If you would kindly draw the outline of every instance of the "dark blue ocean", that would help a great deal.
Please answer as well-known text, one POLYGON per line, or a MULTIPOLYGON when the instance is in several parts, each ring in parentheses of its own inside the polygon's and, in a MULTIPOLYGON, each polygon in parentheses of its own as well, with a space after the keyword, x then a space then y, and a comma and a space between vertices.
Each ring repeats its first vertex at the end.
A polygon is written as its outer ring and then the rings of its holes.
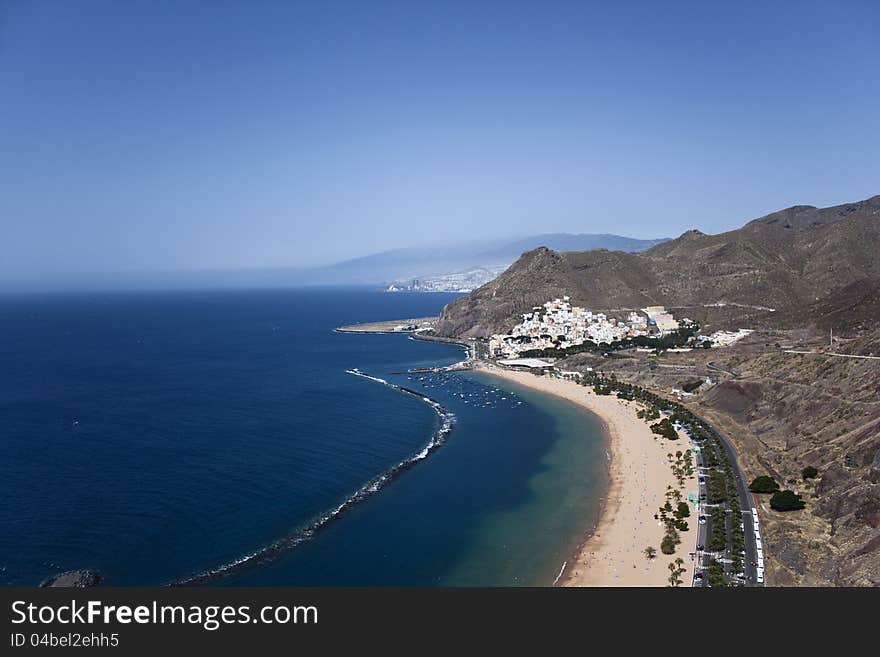
POLYGON ((108 293, 0 297, 0 584, 33 585, 66 569, 96 569, 113 585, 166 584, 229 564, 308 524, 378 475, 421 450, 440 425, 437 413, 421 399, 345 372, 352 367, 425 393, 455 414, 455 425, 444 445, 290 551, 216 581, 220 585, 549 585, 595 519, 604 485, 605 446, 599 421, 570 403, 526 390, 483 374, 409 376, 393 372, 462 360, 461 347, 413 340, 404 335, 356 335, 333 332, 335 326, 357 322, 437 314, 452 294, 387 294, 359 289, 295 290, 108 293))

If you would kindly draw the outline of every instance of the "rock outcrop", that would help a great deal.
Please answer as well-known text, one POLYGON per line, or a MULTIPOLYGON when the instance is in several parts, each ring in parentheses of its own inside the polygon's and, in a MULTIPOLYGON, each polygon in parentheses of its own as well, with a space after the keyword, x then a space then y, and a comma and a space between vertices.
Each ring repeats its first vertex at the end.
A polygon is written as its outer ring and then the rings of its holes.
POLYGON ((49 579, 41 583, 39 587, 50 588, 56 587, 73 588, 84 588, 97 586, 101 584, 103 580, 102 575, 96 571, 84 570, 72 570, 60 574, 49 579))

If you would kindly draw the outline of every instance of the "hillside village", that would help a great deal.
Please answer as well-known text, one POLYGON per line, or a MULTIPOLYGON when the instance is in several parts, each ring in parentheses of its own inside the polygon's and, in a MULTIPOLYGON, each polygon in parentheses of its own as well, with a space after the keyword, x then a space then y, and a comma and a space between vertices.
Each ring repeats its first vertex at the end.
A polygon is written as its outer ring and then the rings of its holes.
MULTIPOLYGON (((675 334, 684 328, 697 328, 689 318, 677 319, 662 306, 648 306, 639 312, 631 311, 623 318, 616 318, 602 312, 594 312, 582 306, 572 305, 570 296, 564 296, 547 302, 522 315, 522 320, 507 334, 494 334, 489 338, 488 351, 490 357, 515 358, 526 352, 545 351, 549 349, 561 350, 590 343, 611 345, 635 338, 662 338, 675 334)), ((752 332, 748 328, 733 332, 718 332, 709 336, 693 335, 688 338, 689 348, 693 346, 729 346, 752 332)))

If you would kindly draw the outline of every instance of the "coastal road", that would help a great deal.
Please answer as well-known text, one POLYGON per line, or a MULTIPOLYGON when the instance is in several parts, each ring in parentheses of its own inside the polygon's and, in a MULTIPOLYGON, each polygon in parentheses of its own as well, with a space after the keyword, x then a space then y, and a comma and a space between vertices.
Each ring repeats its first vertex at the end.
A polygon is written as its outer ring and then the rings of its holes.
MULTIPOLYGON (((696 525, 695 562, 693 586, 706 586, 706 571, 708 564, 708 558, 704 550, 699 549, 700 544, 705 547, 708 541, 709 520, 704 524, 699 524, 699 516, 704 513, 704 504, 699 500, 694 521, 696 525), (698 572, 704 576, 702 580, 695 579, 698 572)), ((703 464, 702 457, 698 456, 696 459, 698 478, 698 498, 705 493, 705 484, 699 481, 703 476, 703 464)))
MULTIPOLYGON (((718 437, 727 455, 728 460, 733 468, 736 490, 742 513, 742 519, 731 518, 732 522, 740 520, 744 526, 744 547, 746 554, 743 560, 747 583, 752 586, 757 585, 757 569, 753 564, 757 562, 757 551, 753 524, 751 514, 751 510, 755 505, 743 472, 738 462, 736 452, 732 444, 722 431, 701 417, 700 421, 713 430, 718 437)), ((711 519, 707 518, 707 522, 705 526, 706 536, 709 535, 711 519)), ((708 566, 708 557, 706 557, 701 565, 708 566)), ((700 492, 706 492, 701 484, 700 492)))
POLYGON ((746 478, 738 462, 736 451, 731 442, 724 433, 710 423, 706 423, 718 436, 727 453, 728 459, 733 469, 736 489, 743 516, 741 520, 744 525, 744 547, 746 554, 744 560, 744 568, 747 580, 751 584, 757 584, 757 574, 756 567, 752 564, 757 562, 757 554, 755 538, 751 515, 751 510, 755 505, 753 498, 749 490, 746 478))
POLYGON ((857 355, 851 354, 842 354, 830 352, 809 351, 797 350, 784 350, 783 353, 789 354, 812 355, 833 356, 847 358, 873 360, 880 360, 880 356, 857 355))

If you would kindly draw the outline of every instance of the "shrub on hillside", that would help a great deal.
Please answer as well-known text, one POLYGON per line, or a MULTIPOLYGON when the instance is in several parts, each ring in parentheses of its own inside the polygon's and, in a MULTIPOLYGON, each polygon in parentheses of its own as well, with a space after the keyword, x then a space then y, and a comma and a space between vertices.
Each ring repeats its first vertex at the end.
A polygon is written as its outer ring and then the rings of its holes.
POLYGON ((799 510, 805 508, 805 503, 799 495, 790 490, 777 491, 771 498, 770 503, 772 509, 778 511, 786 511, 799 510))
POLYGON ((762 475, 755 478, 749 486, 749 490, 754 493, 774 493, 780 490, 779 485, 774 478, 767 475, 762 475))
POLYGON ((818 477, 818 470, 812 466, 808 466, 802 469, 802 478, 805 480, 818 477))

